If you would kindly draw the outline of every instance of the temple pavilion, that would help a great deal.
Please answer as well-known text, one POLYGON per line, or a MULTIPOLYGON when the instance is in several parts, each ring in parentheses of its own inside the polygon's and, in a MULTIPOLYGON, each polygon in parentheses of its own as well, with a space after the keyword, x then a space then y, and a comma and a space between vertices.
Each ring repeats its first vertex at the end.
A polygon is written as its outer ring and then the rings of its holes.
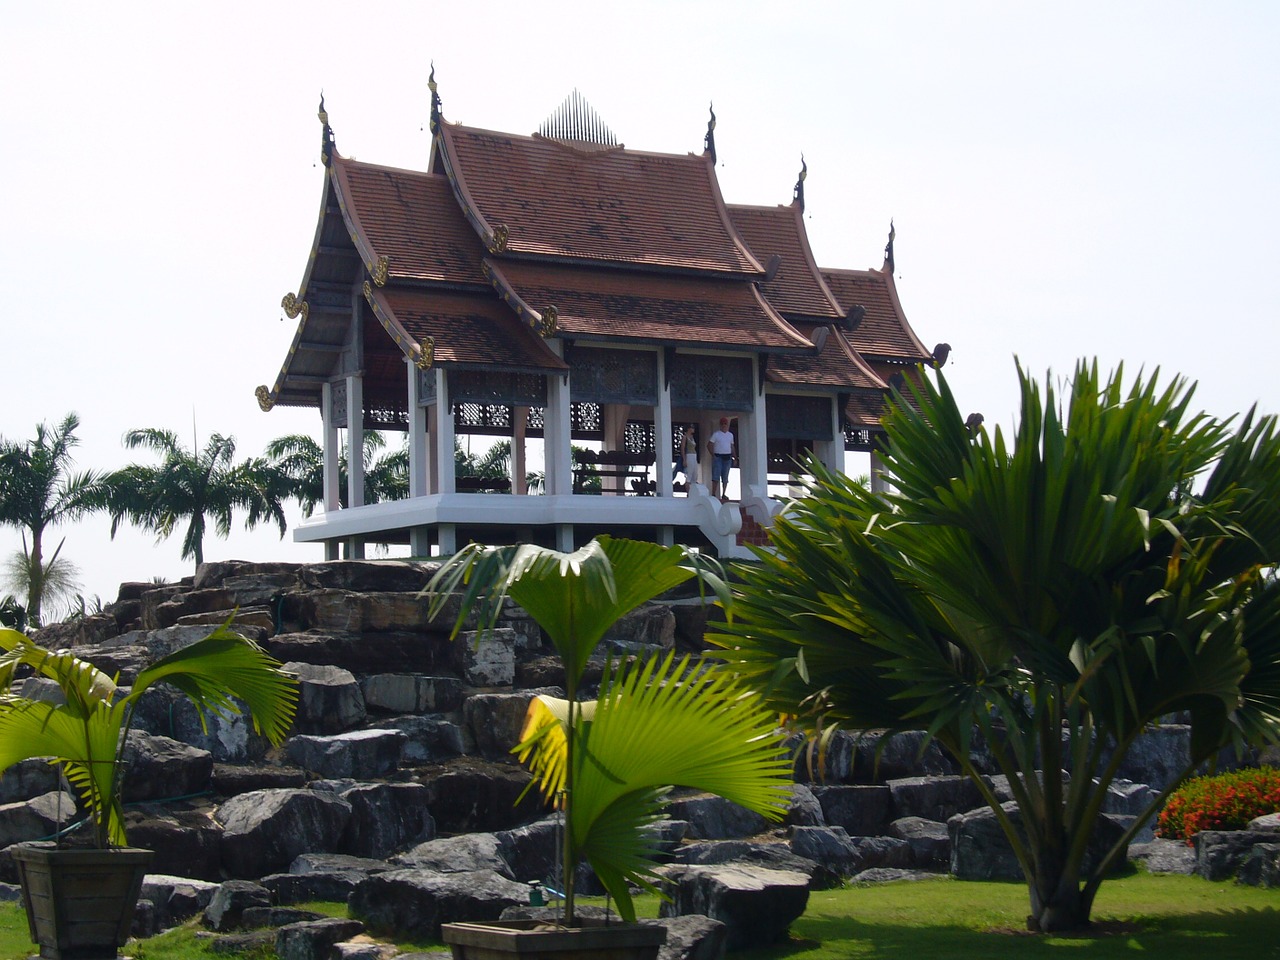
POLYGON ((274 385, 257 387, 258 404, 315 407, 323 419, 324 507, 294 529, 296 541, 325 543, 327 557, 363 555, 365 543, 409 543, 412 555, 450 554, 465 542, 535 542, 570 550, 600 532, 702 547, 724 557, 745 556, 780 508, 799 459, 811 455, 842 471, 847 451, 874 451, 881 412, 894 377, 946 359, 946 344, 927 351, 906 320, 895 288, 892 230, 881 269, 820 268, 804 231, 804 166, 789 205, 727 205, 717 184, 713 112, 700 153, 664 154, 625 148, 576 92, 532 135, 501 133, 445 121, 433 76, 430 157, 425 172, 381 166, 342 157, 321 100, 324 187, 319 219, 301 286, 282 301, 297 330, 274 385), (408 432, 409 498, 365 505, 361 450, 367 430, 408 432), (455 477, 455 442, 467 435, 510 440, 510 478, 490 481, 455 477), (724 503, 707 489, 712 461, 705 444, 725 416, 737 441, 736 498, 724 503), (671 470, 685 426, 693 425, 700 455, 696 476, 678 483, 671 470), (525 477, 541 453, 543 483, 532 488, 525 477), (339 491, 344 452, 349 490, 339 491))

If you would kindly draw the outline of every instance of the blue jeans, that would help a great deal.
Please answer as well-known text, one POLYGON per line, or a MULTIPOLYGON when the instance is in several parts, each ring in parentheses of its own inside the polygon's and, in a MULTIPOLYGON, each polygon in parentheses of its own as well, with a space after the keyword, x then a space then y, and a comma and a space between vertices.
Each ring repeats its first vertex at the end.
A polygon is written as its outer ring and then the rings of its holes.
POLYGON ((731 454, 716 454, 713 456, 712 473, 712 480, 713 484, 720 484, 722 493, 727 484, 733 459, 731 454))

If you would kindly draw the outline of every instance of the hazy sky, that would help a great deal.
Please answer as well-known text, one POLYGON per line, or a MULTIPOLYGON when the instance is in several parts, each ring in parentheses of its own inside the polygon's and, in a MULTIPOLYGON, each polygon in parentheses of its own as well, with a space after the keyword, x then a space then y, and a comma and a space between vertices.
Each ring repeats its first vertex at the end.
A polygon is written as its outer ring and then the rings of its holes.
MULTIPOLYGON (((108 469, 148 456, 120 449, 129 427, 166 427, 203 442, 212 431, 236 436, 242 455, 257 455, 272 436, 320 429, 316 411, 258 411, 252 389, 273 382, 295 328, 278 307, 282 294, 298 289, 313 236, 323 184, 316 106, 322 87, 340 152, 365 161, 425 169, 429 149, 427 72, 433 58, 447 120, 530 134, 576 87, 628 148, 700 153, 709 102, 715 101, 720 187, 729 203, 788 204, 803 151, 808 164, 806 225, 819 263, 834 267, 879 267, 890 217, 897 223, 898 291, 922 341, 954 345, 946 371, 965 408, 984 412, 988 425, 1013 421, 1016 354, 1033 371, 1067 373, 1078 356, 1178 372, 1200 382, 1199 405, 1222 416, 1250 405, 1280 411, 1273 361, 1280 234, 1280 6, 1272 3, 794 3, 762 2, 560 3, 22 3, 0 0, 0 168, 4 229, 0 237, 0 345, 4 358, 0 436, 28 439, 38 421, 81 414, 79 466, 108 469)), ((89 593, 113 599, 120 580, 183 576, 179 537, 163 542, 127 529, 112 544, 101 516, 59 531, 89 593)), ((320 559, 320 550, 263 530, 205 543, 207 559, 320 559)), ((17 532, 2 530, 0 552, 17 548, 17 532)))

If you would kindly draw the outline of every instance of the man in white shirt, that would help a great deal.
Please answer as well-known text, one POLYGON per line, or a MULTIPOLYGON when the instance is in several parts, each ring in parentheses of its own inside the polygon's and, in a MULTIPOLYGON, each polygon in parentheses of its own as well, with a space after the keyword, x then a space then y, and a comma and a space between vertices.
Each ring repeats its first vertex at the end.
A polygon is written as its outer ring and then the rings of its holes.
POLYGON ((720 498, 721 502, 727 502, 727 488, 729 473, 734 461, 734 437, 729 428, 729 421, 727 417, 721 417, 719 423, 719 429, 710 436, 707 445, 708 450, 712 456, 712 495, 720 498))

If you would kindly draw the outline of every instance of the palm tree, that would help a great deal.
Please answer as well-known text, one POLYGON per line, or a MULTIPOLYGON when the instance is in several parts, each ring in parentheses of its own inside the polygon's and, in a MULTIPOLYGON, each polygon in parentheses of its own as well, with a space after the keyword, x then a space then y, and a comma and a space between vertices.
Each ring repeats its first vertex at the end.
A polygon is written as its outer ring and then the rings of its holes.
POLYGON ((42 608, 51 562, 44 558, 44 534, 49 527, 78 519, 88 512, 103 508, 107 490, 102 477, 93 471, 72 472, 72 449, 79 442, 74 434, 80 423, 76 413, 69 413, 53 430, 43 423, 37 425, 35 439, 21 443, 0 438, 0 523, 20 528, 30 534, 29 550, 24 543, 25 571, 23 587, 27 596, 26 613, 31 625, 41 624, 42 608))
POLYGON ((75 609, 75 602, 80 586, 80 570, 73 562, 60 554, 66 539, 64 537, 47 561, 41 563, 41 569, 36 570, 34 557, 28 547, 24 532, 22 548, 9 555, 0 566, 0 580, 7 590, 22 591, 38 580, 41 585, 41 611, 46 616, 51 612, 63 618, 75 609))
MULTIPOLYGON (((290 494, 299 504, 305 516, 310 516, 324 498, 324 459, 322 447, 310 436, 303 434, 291 434, 272 440, 265 449, 265 455, 289 480, 290 494)), ((385 448, 386 442, 381 433, 370 431, 363 434, 364 502, 368 504, 382 501, 407 498, 408 493, 408 452, 404 449, 379 456, 378 452, 385 448)), ((341 507, 347 507, 348 466, 344 452, 339 459, 339 490, 341 507)))
POLYGON ((251 529, 264 522, 274 521, 282 538, 287 528, 281 500, 287 495, 288 481, 282 471, 260 457, 235 463, 235 439, 214 433, 200 451, 184 449, 173 431, 151 428, 128 431, 123 440, 125 447, 151 449, 163 458, 159 466, 131 464, 108 476, 111 531, 113 538, 123 520, 155 532, 160 540, 169 537, 184 520, 188 521, 183 539, 181 558, 194 560, 197 566, 204 561, 203 544, 208 516, 212 516, 218 536, 229 536, 233 510, 246 510, 245 526, 251 529))
POLYGON ((790 767, 781 754, 773 720, 725 674, 704 673, 671 656, 607 673, 598 702, 580 703, 577 695, 588 661, 608 629, 628 611, 692 577, 699 577, 728 603, 728 589, 705 560, 683 548, 601 537, 569 555, 533 545, 489 548, 473 543, 446 562, 428 585, 433 619, 456 590, 463 590, 454 636, 475 610, 482 629, 492 628, 508 596, 523 607, 547 633, 565 668, 567 700, 539 696, 531 703, 522 740, 512 751, 529 761, 543 794, 564 810, 563 860, 566 924, 573 926, 575 867, 584 856, 615 900, 624 919, 635 920, 629 883, 653 889, 651 841, 643 828, 659 818, 669 788, 687 786, 719 794, 775 820, 785 809, 790 767))
POLYGON ((1106 793, 1131 745, 1150 723, 1171 712, 1188 711, 1192 744, 1182 777, 1227 745, 1271 744, 1280 739, 1280 587, 1265 573, 1280 560, 1280 445, 1274 417, 1243 416, 1238 425, 1187 412, 1192 392, 1182 379, 1160 388, 1155 377, 1123 387, 1123 368, 1101 383, 1095 364, 1080 363, 1061 403, 1049 381, 1042 392, 1021 370, 1021 419, 1014 438, 969 431, 944 380, 912 387, 913 403, 896 403, 886 419, 885 463, 897 492, 874 493, 813 463, 810 496, 791 505, 770 533, 775 550, 747 569, 732 623, 716 638, 731 666, 757 685, 775 708, 802 715, 816 728, 835 724, 861 729, 924 730, 948 750, 991 805, 1026 875, 1031 907, 1028 926, 1047 932, 1086 927, 1098 887, 1168 789, 1101 858, 1088 856, 1106 793), (974 730, 985 740, 1016 801, 1017 813, 1003 809, 970 756, 974 730))

